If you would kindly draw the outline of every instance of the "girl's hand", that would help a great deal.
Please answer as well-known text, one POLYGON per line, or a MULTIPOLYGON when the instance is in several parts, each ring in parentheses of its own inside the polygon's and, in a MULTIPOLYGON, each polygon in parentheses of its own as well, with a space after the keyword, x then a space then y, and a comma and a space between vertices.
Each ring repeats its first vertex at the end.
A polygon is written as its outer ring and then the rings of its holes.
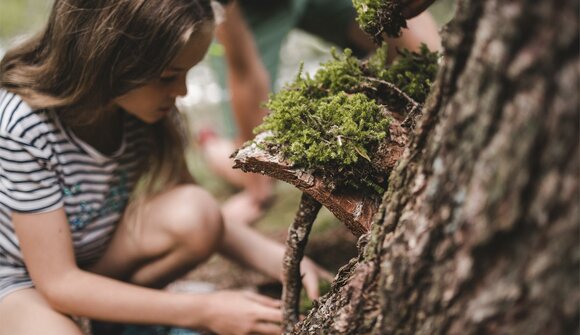
POLYGON ((401 0, 400 3, 401 3, 403 16, 407 19, 410 19, 418 15, 427 9, 435 0, 401 0))
POLYGON ((282 333, 281 323, 282 321, 281 302, 277 300, 251 292, 239 291, 220 291, 208 295, 207 304, 207 308, 205 312, 205 324, 210 331, 222 335, 240 335, 253 334, 278 335, 282 333))
POLYGON ((332 282, 333 278, 332 274, 325 270, 320 267, 311 260, 306 257, 302 261, 300 267, 301 268, 302 280, 303 285, 308 297, 312 300, 319 298, 319 283, 321 279, 328 280, 326 281, 332 282))

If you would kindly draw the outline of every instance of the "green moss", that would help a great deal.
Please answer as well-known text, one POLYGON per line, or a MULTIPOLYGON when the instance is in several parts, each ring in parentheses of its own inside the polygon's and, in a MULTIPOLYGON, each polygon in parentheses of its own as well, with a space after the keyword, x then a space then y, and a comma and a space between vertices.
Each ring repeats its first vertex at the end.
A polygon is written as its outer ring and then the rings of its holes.
POLYGON ((317 99, 310 99, 299 91, 284 91, 279 94, 268 104, 268 108, 277 112, 269 115, 260 130, 270 130, 278 135, 272 138, 272 143, 279 145, 283 154, 291 159, 297 166, 309 169, 330 164, 348 166, 356 163, 361 159, 370 160, 367 148, 375 145, 386 136, 390 120, 380 115, 378 105, 372 100, 364 95, 359 93, 348 95, 342 92, 317 99))
POLYGON ((375 41, 378 44, 382 43, 383 39, 381 35, 384 31, 388 36, 397 37, 401 35, 401 29, 406 27, 406 21, 402 14, 400 4, 398 0, 353 0, 353 4, 358 14, 357 21, 362 29, 370 35, 375 41))
POLYGON ((322 68, 314 75, 314 82, 330 94, 335 94, 342 91, 349 92, 356 91, 363 79, 363 72, 360 65, 360 61, 352 55, 351 49, 346 49, 342 55, 338 54, 334 48, 331 52, 333 59, 327 62, 322 64, 322 68))
POLYGON ((385 51, 378 52, 369 60, 368 65, 373 75, 380 79, 390 82, 406 93, 417 102, 422 103, 424 102, 435 77, 438 68, 437 63, 438 57, 438 53, 430 51, 425 44, 422 44, 419 52, 412 52, 406 49, 399 51, 400 57, 390 66, 386 67, 386 56, 385 51))
MULTIPOLYGON (((266 117, 263 124, 256 128, 255 132, 271 131, 271 135, 267 140, 266 146, 279 152, 297 167, 306 169, 323 178, 331 188, 336 190, 349 189, 363 190, 378 195, 383 194, 386 184, 386 172, 374 165, 372 158, 378 147, 379 143, 387 137, 391 118, 384 112, 385 108, 376 101, 389 101, 389 94, 396 95, 395 92, 381 92, 387 96, 377 97, 371 86, 377 85, 377 79, 390 81, 421 103, 427 94, 436 69, 437 55, 423 48, 420 53, 401 52, 401 59, 390 66, 386 64, 386 46, 376 52, 375 56, 363 64, 347 50, 341 56, 333 51, 333 59, 323 65, 313 78, 302 75, 300 71, 295 80, 278 93, 271 96, 266 106, 273 112, 266 117)), ((404 107, 388 105, 391 110, 404 110, 404 107)))

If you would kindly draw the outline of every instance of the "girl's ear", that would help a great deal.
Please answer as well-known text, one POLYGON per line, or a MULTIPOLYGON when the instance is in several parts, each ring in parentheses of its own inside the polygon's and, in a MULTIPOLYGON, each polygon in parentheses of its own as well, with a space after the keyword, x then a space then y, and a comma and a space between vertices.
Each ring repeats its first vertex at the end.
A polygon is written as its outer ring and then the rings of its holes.
POLYGON ((229 0, 219 0, 215 1, 211 1, 211 6, 213 11, 215 24, 218 25, 225 21, 225 10, 224 5, 226 5, 232 1, 229 0))

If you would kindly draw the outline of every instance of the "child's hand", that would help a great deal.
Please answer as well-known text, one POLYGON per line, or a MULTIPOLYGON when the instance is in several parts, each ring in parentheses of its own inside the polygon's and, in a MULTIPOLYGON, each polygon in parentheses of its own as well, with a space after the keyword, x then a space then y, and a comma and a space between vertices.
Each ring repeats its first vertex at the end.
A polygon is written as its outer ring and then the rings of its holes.
POLYGON ((247 191, 242 191, 230 197, 222 206, 222 212, 224 220, 235 224, 242 225, 251 226, 264 215, 264 211, 259 202, 247 191))
POLYGON ((219 291, 208 295, 208 304, 205 313, 208 316, 205 323, 212 332, 222 335, 268 334, 277 335, 282 333, 281 323, 282 321, 281 302, 277 300, 251 292, 239 291, 219 291))
POLYGON ((302 282, 307 295, 311 300, 318 299, 320 294, 319 289, 319 283, 321 279, 332 282, 333 278, 332 274, 318 266, 313 261, 306 257, 302 261, 300 266, 301 270, 302 277, 302 282))

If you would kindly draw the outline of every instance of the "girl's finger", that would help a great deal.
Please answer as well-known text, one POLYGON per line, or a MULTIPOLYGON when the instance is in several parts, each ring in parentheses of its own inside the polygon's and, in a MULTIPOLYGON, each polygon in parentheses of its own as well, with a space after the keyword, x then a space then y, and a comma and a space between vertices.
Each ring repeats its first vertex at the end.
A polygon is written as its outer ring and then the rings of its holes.
POLYGON ((282 329, 281 325, 271 323, 259 322, 253 327, 252 332, 253 333, 257 334, 272 335, 278 335, 282 333, 282 329))
POLYGON ((275 299, 262 295, 252 292, 246 292, 246 297, 247 297, 253 301, 273 308, 279 308, 282 306, 282 302, 279 300, 275 299))
POLYGON ((320 298, 319 297, 319 289, 318 280, 317 276, 313 275, 306 274, 303 278, 302 281, 308 297, 312 300, 320 298))
POLYGON ((283 318, 281 309, 277 309, 271 308, 270 307, 260 306, 256 311, 256 317, 258 321, 263 322, 267 322, 277 324, 281 323, 283 318))
POLYGON ((331 273, 323 269, 320 269, 320 273, 319 274, 321 278, 330 282, 332 282, 334 279, 334 275, 331 273))

